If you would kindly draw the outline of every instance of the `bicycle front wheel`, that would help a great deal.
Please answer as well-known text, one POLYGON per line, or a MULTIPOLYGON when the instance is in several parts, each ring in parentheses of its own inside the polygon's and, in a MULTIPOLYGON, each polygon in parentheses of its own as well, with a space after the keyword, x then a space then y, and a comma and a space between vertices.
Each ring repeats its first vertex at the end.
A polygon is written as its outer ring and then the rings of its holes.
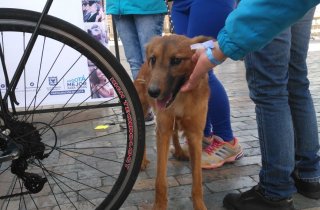
MULTIPOLYGON (((140 102, 132 82, 125 70, 113 55, 101 44, 82 30, 66 22, 48 15, 40 27, 39 35, 21 76, 13 82, 13 74, 35 27, 40 14, 36 12, 14 9, 0 8, 0 59, 0 82, 2 106, 0 112, 0 130, 10 131, 9 137, 19 146, 21 154, 17 160, 3 162, 0 167, 0 209, 119 209, 130 192, 139 173, 143 154, 145 133, 144 120, 140 102), (8 94, 8 85, 16 81, 17 87, 13 93, 8 94)), ((10 150, 9 146, 5 144, 0 145, 0 155, 10 150)))

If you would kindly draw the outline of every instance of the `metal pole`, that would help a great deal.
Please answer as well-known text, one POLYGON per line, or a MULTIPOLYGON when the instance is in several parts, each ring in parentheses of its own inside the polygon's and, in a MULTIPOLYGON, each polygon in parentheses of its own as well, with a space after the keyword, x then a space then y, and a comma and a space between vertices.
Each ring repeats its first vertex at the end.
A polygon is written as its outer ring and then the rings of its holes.
POLYGON ((114 36, 115 50, 116 57, 120 63, 120 56, 119 52, 118 37, 116 28, 116 24, 115 26, 113 15, 112 17, 112 21, 113 31, 114 36))

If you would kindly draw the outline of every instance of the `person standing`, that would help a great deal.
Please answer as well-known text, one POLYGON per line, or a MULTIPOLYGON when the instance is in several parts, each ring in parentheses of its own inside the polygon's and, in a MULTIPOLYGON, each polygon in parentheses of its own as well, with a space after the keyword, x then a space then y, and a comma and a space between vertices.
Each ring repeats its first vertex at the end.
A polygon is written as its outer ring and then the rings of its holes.
MULTIPOLYGON (((210 88, 210 94, 208 108, 207 119, 204 133, 202 159, 202 168, 209 169, 220 167, 227 162, 232 162, 238 160, 243 156, 243 152, 237 138, 234 137, 231 125, 229 100, 226 92, 222 84, 215 75, 213 71, 209 71, 208 76, 208 80, 210 88)), ((209 1, 205 0, 174 0, 173 3, 171 13, 174 31, 175 33, 187 36, 191 38, 201 35, 208 36, 216 38, 219 31, 225 24, 225 20, 230 12, 233 11, 236 6, 236 0, 213 0, 209 1), (207 18, 211 16, 215 18, 207 18)), ((187 152, 187 144, 185 144, 181 147, 187 152)))
POLYGON ((233 193, 226 195, 223 202, 226 209, 249 210, 290 210, 294 209, 292 195, 296 190, 301 194, 310 198, 320 199, 320 168, 319 145, 317 126, 317 121, 312 100, 309 89, 309 82, 307 76, 306 58, 309 40, 311 23, 315 6, 320 3, 320 0, 301 1, 297 0, 262 0, 258 1, 242 0, 234 11, 228 16, 225 26, 219 33, 217 39, 210 48, 197 50, 193 57, 196 64, 195 68, 189 79, 182 88, 182 92, 192 90, 197 84, 200 78, 212 68, 220 64, 229 57, 234 60, 245 58, 246 62, 248 84, 250 91, 250 96, 256 105, 256 111, 262 160, 262 167, 260 175, 260 183, 248 191, 241 193, 233 193))
MULTIPOLYGON (((106 13, 111 15, 124 48, 126 59, 129 64, 133 80, 136 78, 140 69, 145 60, 145 45, 150 41, 153 36, 162 36, 164 17, 167 12, 167 8, 164 0, 108 0, 106 6, 106 13)), ((155 123, 152 111, 150 110, 145 120, 146 125, 151 125, 155 123)))
POLYGON ((292 195, 297 191, 308 198, 320 199, 320 186, 319 182, 320 172, 319 157, 317 153, 319 149, 318 127, 314 105, 309 89, 308 70, 306 62, 310 37, 311 27, 315 8, 313 8, 299 21, 284 31, 261 50, 248 54, 245 58, 246 74, 250 95, 256 106, 256 115, 262 161, 262 167, 259 176, 259 184, 245 194, 230 194, 225 197, 224 204, 231 209, 236 208, 245 210, 281 208, 285 210, 294 209, 290 202, 292 195), (260 193, 264 197, 259 197, 260 193))

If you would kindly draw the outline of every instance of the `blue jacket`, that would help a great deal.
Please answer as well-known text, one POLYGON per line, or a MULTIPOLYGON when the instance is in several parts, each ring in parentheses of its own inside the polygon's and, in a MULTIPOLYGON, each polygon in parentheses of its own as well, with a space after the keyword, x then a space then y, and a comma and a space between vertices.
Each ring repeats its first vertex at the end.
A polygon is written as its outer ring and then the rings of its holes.
POLYGON ((124 14, 122 15, 135 14, 140 14, 144 15, 151 14, 160 14, 167 13, 167 8, 164 0, 107 0, 106 3, 106 13, 109 14, 119 15, 124 14))
POLYGON ((218 42, 220 47, 224 54, 234 60, 238 60, 242 58, 250 52, 260 49, 271 41, 275 36, 298 20, 310 9, 320 3, 320 0, 241 0, 238 6, 228 17, 224 28, 218 33, 218 42))

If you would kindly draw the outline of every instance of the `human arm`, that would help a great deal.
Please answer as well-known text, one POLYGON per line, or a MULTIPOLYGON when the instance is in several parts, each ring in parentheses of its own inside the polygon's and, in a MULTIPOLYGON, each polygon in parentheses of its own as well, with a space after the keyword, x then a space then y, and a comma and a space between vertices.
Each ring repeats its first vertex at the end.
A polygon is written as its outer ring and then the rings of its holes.
POLYGON ((242 0, 234 11, 230 13, 230 14, 226 20, 225 27, 220 31, 217 39, 222 52, 228 57, 234 60, 242 59, 246 54, 260 49, 268 43, 278 34, 301 18, 305 13, 318 4, 320 0, 260 0, 256 1, 248 0, 242 0))
MULTIPOLYGON (((320 0, 311 0, 307 1, 303 0, 293 0, 289 1, 285 0, 261 0, 257 1, 247 0, 242 0, 238 6, 228 17, 224 28, 219 33, 217 41, 215 43, 216 47, 212 50, 212 54, 219 60, 222 61, 228 57, 234 60, 242 59, 247 53, 260 49, 268 43, 278 34, 283 30, 298 20, 311 8, 318 4, 320 0)), ((193 73, 187 83, 182 87, 182 91, 192 90, 198 83, 197 79, 217 65, 210 63, 203 50, 197 50, 195 57, 196 66, 193 73)))

